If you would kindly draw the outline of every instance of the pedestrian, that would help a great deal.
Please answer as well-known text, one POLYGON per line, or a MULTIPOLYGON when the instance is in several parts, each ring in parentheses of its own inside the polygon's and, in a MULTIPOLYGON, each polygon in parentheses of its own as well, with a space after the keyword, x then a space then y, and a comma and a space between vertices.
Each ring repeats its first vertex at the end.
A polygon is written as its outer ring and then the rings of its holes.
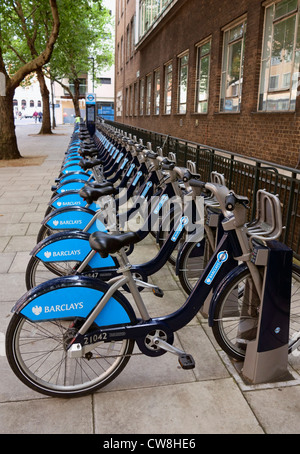
POLYGON ((43 115, 42 112, 39 112, 38 116, 39 118, 39 122, 43 121, 42 120, 43 115))
POLYGON ((38 112, 37 114, 36 110, 33 114, 34 120, 35 118, 35 123, 37 123, 38 112))

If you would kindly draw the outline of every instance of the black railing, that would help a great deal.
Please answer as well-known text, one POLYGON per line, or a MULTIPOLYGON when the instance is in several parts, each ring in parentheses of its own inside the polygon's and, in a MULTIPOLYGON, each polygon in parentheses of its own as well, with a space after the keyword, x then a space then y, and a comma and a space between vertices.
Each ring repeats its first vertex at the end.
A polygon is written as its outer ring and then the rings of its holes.
POLYGON ((284 229, 281 240, 294 251, 295 256, 300 260, 300 170, 287 167, 223 150, 155 132, 110 121, 105 122, 124 134, 136 136, 137 140, 142 140, 144 145, 150 143, 153 150, 157 147, 161 147, 165 156, 173 152, 176 156, 176 161, 179 166, 185 166, 189 160, 195 163, 197 171, 205 182, 210 179, 210 172, 215 171, 224 174, 227 186, 238 194, 247 196, 252 204, 249 213, 249 220, 254 218, 256 207, 256 200, 254 196, 259 189, 265 189, 270 192, 278 194, 281 203, 284 229))

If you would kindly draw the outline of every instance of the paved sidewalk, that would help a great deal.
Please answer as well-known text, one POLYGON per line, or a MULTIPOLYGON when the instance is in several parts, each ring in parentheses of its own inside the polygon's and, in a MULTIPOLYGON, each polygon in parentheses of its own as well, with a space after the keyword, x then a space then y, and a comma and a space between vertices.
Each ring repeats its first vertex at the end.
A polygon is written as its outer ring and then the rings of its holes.
MULTIPOLYGON (((166 354, 158 358, 150 358, 138 355, 132 357, 124 370, 115 381, 93 395, 76 399, 53 399, 31 391, 16 378, 9 368, 5 355, 4 340, 12 306, 25 291, 24 275, 31 249, 35 246, 37 233, 51 195, 50 188, 58 174, 65 151, 69 143, 73 127, 67 125, 59 126, 53 136, 35 136, 41 125, 17 125, 16 129, 22 156, 47 156, 41 166, 13 167, 0 168, 0 362, 1 366, 0 409, 0 434, 120 434, 124 435, 137 434, 295 434, 300 432, 300 358, 291 357, 291 369, 294 379, 287 382, 252 386, 245 386, 226 355, 216 346, 206 321, 198 316, 176 335, 176 345, 181 345, 195 358, 196 368, 188 371, 181 370, 174 355, 166 354)), ((150 292, 143 293, 151 315, 163 315, 174 311, 184 303, 186 297, 175 277, 171 266, 167 265, 151 279, 165 291, 164 299, 154 297, 150 292)), ((135 250, 131 257, 131 263, 140 263, 153 257, 158 252, 152 238, 146 238, 135 250)))

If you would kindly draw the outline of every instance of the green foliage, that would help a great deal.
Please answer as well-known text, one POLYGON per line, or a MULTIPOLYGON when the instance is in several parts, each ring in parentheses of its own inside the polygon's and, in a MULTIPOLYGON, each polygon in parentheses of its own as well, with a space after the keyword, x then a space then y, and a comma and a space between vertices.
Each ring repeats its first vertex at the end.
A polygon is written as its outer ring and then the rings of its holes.
MULTIPOLYGON (((49 64, 47 68, 51 68, 51 74, 56 78, 66 77, 72 79, 78 78, 81 72, 86 72, 92 68, 92 60, 88 57, 94 57, 95 74, 111 66, 113 62, 112 43, 112 19, 107 9, 103 7, 102 0, 91 1, 87 0, 57 0, 60 23, 59 35, 49 64)), ((7 72, 11 75, 15 74, 25 63, 29 62, 43 50, 52 28, 52 18, 49 0, 6 0, 0 3, 0 50, 7 72)))
POLYGON ((112 29, 111 18, 108 10, 104 8, 100 0, 91 2, 86 0, 58 0, 59 13, 60 17, 61 25, 59 37, 50 62, 50 67, 51 75, 57 79, 66 78, 73 80, 78 79, 81 74, 92 70, 92 62, 91 57, 94 57, 94 65, 95 75, 101 71, 110 67, 113 63, 112 40, 112 29))

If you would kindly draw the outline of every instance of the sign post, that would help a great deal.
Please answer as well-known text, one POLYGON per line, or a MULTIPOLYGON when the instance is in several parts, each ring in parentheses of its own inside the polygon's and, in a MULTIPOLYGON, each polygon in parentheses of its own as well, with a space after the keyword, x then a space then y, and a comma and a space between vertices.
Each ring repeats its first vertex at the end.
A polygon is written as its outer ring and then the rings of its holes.
POLYGON ((93 136, 95 132, 96 112, 96 94, 94 93, 87 93, 86 96, 86 120, 87 128, 91 136, 93 136))

